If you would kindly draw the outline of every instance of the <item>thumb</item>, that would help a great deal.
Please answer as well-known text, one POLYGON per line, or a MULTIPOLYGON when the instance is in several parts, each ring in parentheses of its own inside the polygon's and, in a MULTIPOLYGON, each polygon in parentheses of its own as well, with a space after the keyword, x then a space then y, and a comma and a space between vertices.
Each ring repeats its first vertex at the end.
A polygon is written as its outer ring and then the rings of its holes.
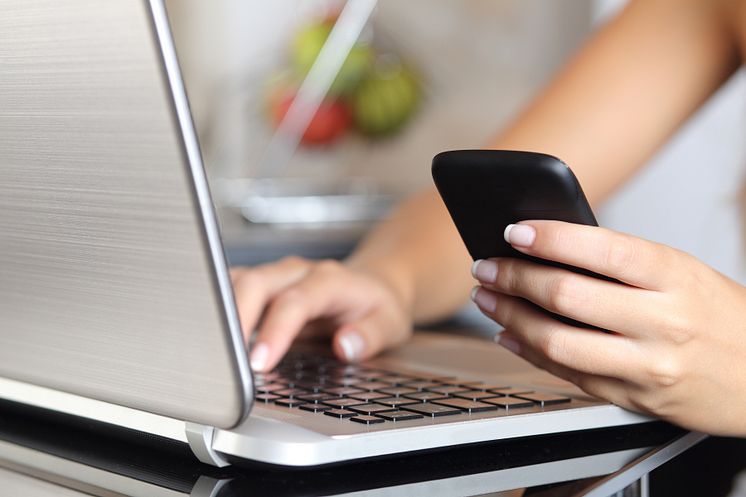
POLYGON ((363 318, 354 322, 348 323, 341 327, 335 332, 332 344, 335 355, 341 359, 350 362, 355 362, 370 358, 387 349, 405 342, 411 334, 411 326, 407 323, 394 323, 392 317, 379 310, 370 313, 363 318))

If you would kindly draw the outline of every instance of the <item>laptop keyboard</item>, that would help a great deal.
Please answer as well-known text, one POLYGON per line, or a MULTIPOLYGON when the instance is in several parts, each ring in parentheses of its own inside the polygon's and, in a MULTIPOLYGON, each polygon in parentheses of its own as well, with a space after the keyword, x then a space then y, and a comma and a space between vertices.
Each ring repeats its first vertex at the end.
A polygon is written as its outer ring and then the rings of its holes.
POLYGON ((493 411, 510 411, 573 402, 570 397, 520 387, 425 373, 399 373, 394 371, 342 363, 330 357, 290 352, 273 372, 255 375, 255 401, 328 416, 344 421, 364 424, 399 423, 426 418, 493 411))

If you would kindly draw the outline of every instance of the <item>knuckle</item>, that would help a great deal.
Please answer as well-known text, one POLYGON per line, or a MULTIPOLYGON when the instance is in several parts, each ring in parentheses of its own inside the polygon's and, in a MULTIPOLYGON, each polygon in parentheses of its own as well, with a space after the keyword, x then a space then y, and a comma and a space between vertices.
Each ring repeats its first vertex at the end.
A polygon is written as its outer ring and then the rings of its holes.
POLYGON ((493 319, 499 324, 507 328, 513 324, 514 306, 510 299, 498 299, 493 313, 491 314, 493 319))
POLYGON ((571 312, 580 305, 579 298, 580 292, 578 286, 578 278, 573 275, 560 275, 553 279, 549 285, 548 294, 548 303, 551 310, 561 314, 566 314, 571 312))
POLYGON ((679 359, 671 354, 659 354, 653 361, 649 367, 648 373, 654 385, 659 388, 664 387, 671 387, 680 383, 684 374, 684 368, 679 359))
POLYGON ((544 355, 553 362, 563 364, 567 356, 567 342, 565 336, 556 329, 550 327, 540 340, 539 347, 544 355))
POLYGON ((500 268, 497 274, 497 278, 495 282, 495 286, 497 289, 510 294, 514 294, 518 288, 518 283, 519 279, 517 275, 515 260, 509 259, 500 260, 500 268))
POLYGON ((662 328, 663 336, 670 342, 676 345, 681 345, 685 344, 693 339, 695 334, 694 326, 692 325, 692 321, 686 313, 682 312, 674 312, 666 318, 666 320, 662 328))
POLYGON ((634 410, 658 416, 662 415, 666 409, 667 402, 660 393, 653 390, 647 390, 637 395, 631 396, 629 402, 634 410))
POLYGON ((586 393, 595 397, 604 398, 603 391, 599 388, 600 386, 598 378, 590 375, 578 375, 576 374, 572 380, 569 380, 573 383, 586 393))
POLYGON ((301 257, 292 255, 290 256, 286 256, 282 258, 279 262, 279 264, 292 267, 300 267, 308 265, 309 261, 301 257))
POLYGON ((316 263, 314 268, 315 272, 322 274, 335 274, 339 272, 342 266, 340 262, 335 260, 327 259, 316 263))
POLYGON ((307 300, 302 290, 297 287, 292 287, 285 290, 276 297, 274 301, 275 305, 283 308, 292 306, 297 307, 303 307, 307 300))
POLYGON ((714 269, 707 265, 700 262, 697 258, 690 254, 673 248, 668 249, 675 253, 681 267, 688 269, 679 273, 679 277, 684 279, 681 284, 689 288, 700 289, 710 287, 714 275, 718 274, 714 269))
POLYGON ((637 251, 637 245, 632 238, 625 236, 619 236, 613 238, 611 243, 607 246, 604 257, 604 264, 610 271, 616 274, 624 274, 628 272, 629 268, 633 266, 637 251))

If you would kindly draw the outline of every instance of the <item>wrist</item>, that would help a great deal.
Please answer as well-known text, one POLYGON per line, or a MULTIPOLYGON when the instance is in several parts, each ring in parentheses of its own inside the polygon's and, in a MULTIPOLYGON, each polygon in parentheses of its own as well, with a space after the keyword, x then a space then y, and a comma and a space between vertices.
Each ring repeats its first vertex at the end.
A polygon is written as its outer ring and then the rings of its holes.
POLYGON ((405 313, 410 316, 414 314, 415 294, 415 278, 410 265, 391 257, 377 258, 360 257, 353 254, 344 261, 345 265, 354 270, 376 279, 391 292, 405 313))

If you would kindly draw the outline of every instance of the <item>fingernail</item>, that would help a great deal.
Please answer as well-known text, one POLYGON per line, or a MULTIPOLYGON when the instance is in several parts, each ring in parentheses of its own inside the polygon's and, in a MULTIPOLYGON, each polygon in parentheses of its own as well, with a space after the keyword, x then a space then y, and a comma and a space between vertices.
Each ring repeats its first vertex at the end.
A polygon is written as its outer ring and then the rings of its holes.
POLYGON ((478 260, 473 263, 471 272, 473 277, 481 282, 490 283, 495 283, 497 277, 498 269, 497 263, 491 260, 478 260))
POLYGON ((349 361, 353 361, 360 358, 365 348, 365 343, 361 336, 357 332, 351 331, 339 337, 338 341, 345 357, 349 361))
POLYGON ((254 371, 264 371, 266 366, 269 353, 269 349, 267 345, 263 343, 255 344, 250 355, 250 359, 251 367, 254 371))
POLYGON ((471 294, 471 299, 483 310, 490 312, 494 312, 496 308, 497 298, 495 294, 478 286, 473 288, 471 294))
POLYGON ((520 343, 510 336, 502 333, 495 337, 497 343, 515 354, 519 354, 521 349, 520 343))
POLYGON ((529 225, 517 224, 510 224, 505 229, 504 236, 505 241, 515 246, 524 247, 530 247, 534 242, 536 235, 536 229, 529 225))

